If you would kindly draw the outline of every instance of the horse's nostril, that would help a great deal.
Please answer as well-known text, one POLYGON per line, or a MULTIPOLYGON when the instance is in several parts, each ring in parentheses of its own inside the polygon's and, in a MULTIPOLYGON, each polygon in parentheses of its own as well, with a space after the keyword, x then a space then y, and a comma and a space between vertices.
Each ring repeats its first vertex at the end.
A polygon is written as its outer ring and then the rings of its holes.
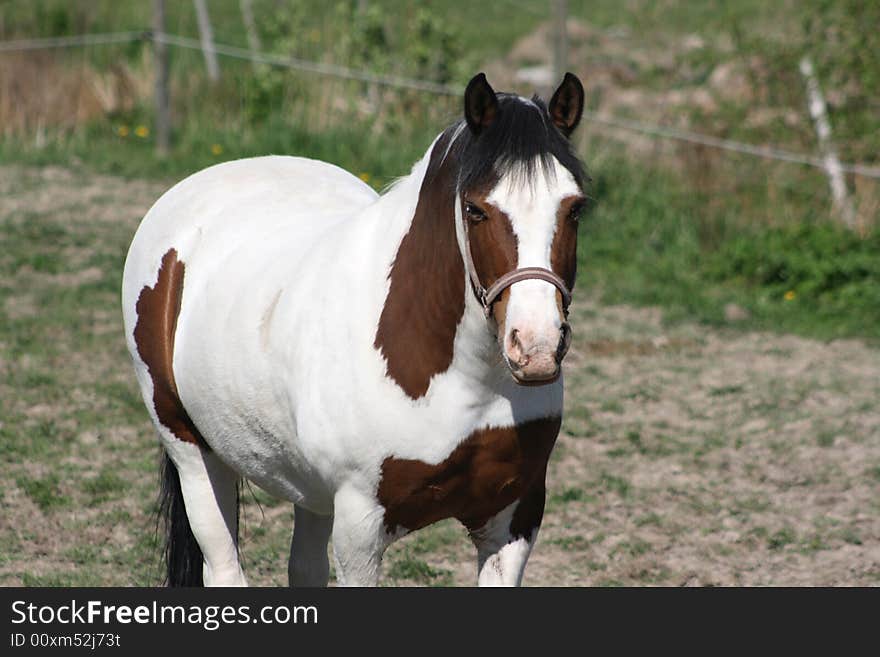
POLYGON ((510 334, 510 339, 511 347, 521 348, 521 344, 518 336, 519 334, 519 329, 513 329, 510 334))
POLYGON ((560 328, 561 334, 556 353, 556 359, 557 363, 561 363, 569 348, 571 343, 571 329, 568 322, 563 322, 560 328))
POLYGON ((529 361, 529 358, 520 338, 520 333, 518 329, 512 329, 508 337, 507 355, 511 362, 515 363, 518 367, 526 367, 529 361))

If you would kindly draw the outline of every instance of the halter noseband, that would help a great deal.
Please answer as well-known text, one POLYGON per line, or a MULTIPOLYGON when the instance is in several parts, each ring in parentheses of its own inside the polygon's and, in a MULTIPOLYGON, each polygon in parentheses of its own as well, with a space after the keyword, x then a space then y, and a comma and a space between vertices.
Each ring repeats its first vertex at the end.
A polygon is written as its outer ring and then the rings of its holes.
POLYGON ((531 279, 543 280, 554 285, 561 294, 563 312, 567 316, 572 296, 570 291, 563 280, 551 270, 539 267, 529 267, 519 268, 508 272, 499 277, 488 289, 481 284, 475 266, 470 247, 468 219, 463 216, 463 222, 465 249, 465 266, 476 295, 482 306, 486 317, 490 317, 492 305, 505 289, 520 281, 531 279))

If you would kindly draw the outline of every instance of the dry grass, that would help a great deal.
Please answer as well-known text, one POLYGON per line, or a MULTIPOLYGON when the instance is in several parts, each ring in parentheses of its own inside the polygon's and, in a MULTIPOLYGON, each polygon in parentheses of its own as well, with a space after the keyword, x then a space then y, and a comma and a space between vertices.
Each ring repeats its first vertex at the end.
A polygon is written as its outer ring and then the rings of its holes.
MULTIPOLYGON (((4 137, 35 138, 38 147, 48 134, 70 131, 119 112, 130 111, 139 103, 150 97, 152 80, 149 75, 132 71, 128 65, 119 63, 100 71, 82 60, 75 58, 59 59, 53 53, 37 52, 22 54, 7 54, 0 58, 0 132, 4 137)), ((150 70, 145 61, 143 70, 150 70)))

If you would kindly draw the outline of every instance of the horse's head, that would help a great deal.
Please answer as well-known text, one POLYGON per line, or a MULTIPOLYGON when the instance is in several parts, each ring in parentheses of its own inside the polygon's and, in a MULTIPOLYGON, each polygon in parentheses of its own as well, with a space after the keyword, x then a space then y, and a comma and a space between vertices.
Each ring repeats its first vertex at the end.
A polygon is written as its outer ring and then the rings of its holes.
POLYGON ((538 97, 530 100, 515 95, 495 93, 482 73, 473 78, 464 93, 465 121, 453 144, 459 169, 455 212, 462 255, 472 287, 490 322, 494 321, 501 353, 515 380, 521 384, 543 384, 557 380, 572 337, 567 318, 568 302, 575 282, 577 223, 586 201, 582 188, 586 175, 567 138, 580 121, 585 93, 579 79, 568 72, 547 107, 538 97))

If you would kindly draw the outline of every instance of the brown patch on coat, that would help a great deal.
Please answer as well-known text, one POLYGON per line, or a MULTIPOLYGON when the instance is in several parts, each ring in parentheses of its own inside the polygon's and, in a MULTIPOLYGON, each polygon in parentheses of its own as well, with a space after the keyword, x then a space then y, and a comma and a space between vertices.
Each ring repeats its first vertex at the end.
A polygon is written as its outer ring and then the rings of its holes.
POLYGON ((411 399, 418 399, 426 394, 432 377, 446 371, 452 363, 456 330, 464 311, 464 266, 456 238, 454 209, 455 187, 453 154, 444 159, 452 132, 447 132, 435 143, 421 188, 412 224, 401 242, 389 275, 390 286, 381 315, 374 343, 386 360, 388 374, 411 399))
POLYGON ((471 251, 476 271, 482 285, 487 289, 501 276, 516 269, 518 261, 518 239, 514 232, 509 215, 487 200, 485 193, 471 193, 464 195, 462 202, 462 214, 469 223, 468 231, 471 251), (464 206, 471 202, 485 212, 486 218, 479 221, 468 221, 464 206))
MULTIPOLYGON (((556 228, 551 248, 551 267, 554 272, 561 277, 570 291, 574 288, 576 278, 577 260, 577 237, 578 221, 570 215, 574 206, 583 202, 583 198, 579 195, 571 195, 562 199, 557 210, 556 228)), ((559 302, 561 306, 561 294, 559 302)))
MULTIPOLYGON (((462 214, 464 221, 468 221, 464 207, 467 202, 475 204, 486 213, 486 218, 477 222, 469 222, 468 234, 474 266, 481 285, 486 290, 503 275, 515 270, 518 264, 518 240, 508 215, 486 199, 497 182, 497 178, 492 178, 482 189, 463 194, 462 205, 462 214)), ((499 334, 503 335, 506 310, 511 288, 506 288, 493 305, 492 314, 499 328, 499 334)))
POLYGON ((514 512, 509 529, 512 538, 523 538, 531 540, 536 529, 540 527, 543 517, 546 494, 545 484, 546 474, 546 462, 544 468, 540 474, 536 476, 532 485, 521 498, 514 512))
POLYGON ((521 501, 511 522, 511 531, 517 535, 530 536, 533 529, 539 525, 543 514, 544 480, 547 462, 559 431, 561 417, 534 420, 512 427, 481 429, 473 432, 443 461, 437 464, 429 464, 419 460, 388 457, 383 461, 377 496, 385 510, 384 523, 389 533, 394 533, 398 527, 415 530, 449 517, 458 518, 471 532, 481 528, 494 516, 515 501, 521 501))
POLYGON ((511 288, 509 287, 504 290, 493 305, 492 310, 492 315, 496 322, 496 334, 499 340, 499 345, 503 350, 503 340, 506 333, 506 316, 508 303, 509 303, 511 288))
POLYGON ((136 303, 137 322, 133 333, 138 353, 147 367, 153 383, 153 403, 159 422, 180 440, 208 448, 207 444, 190 418, 179 397, 173 370, 174 338, 182 299, 185 265, 177 256, 177 252, 173 247, 163 256, 155 286, 144 286, 136 303))

